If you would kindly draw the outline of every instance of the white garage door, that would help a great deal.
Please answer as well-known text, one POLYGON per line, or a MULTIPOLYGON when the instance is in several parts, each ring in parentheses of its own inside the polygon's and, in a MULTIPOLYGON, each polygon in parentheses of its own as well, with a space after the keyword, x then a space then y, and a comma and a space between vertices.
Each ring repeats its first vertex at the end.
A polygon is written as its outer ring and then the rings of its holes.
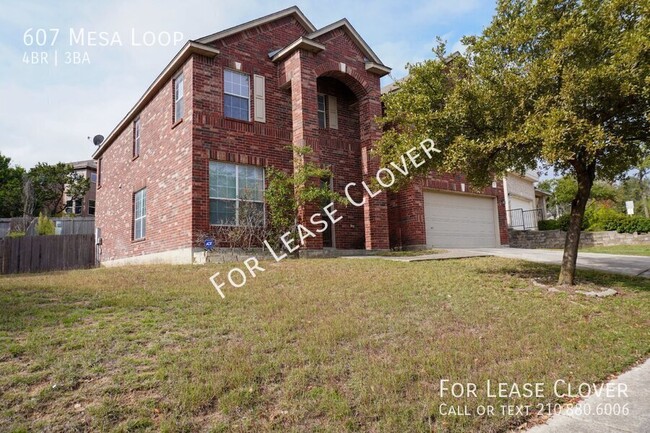
POLYGON ((533 209, 533 205, 531 200, 527 200, 514 197, 510 197, 510 209, 523 209, 524 211, 533 209))
POLYGON ((427 246, 432 247, 493 247, 498 246, 496 216, 496 202, 494 198, 459 194, 424 191, 424 208, 427 246))

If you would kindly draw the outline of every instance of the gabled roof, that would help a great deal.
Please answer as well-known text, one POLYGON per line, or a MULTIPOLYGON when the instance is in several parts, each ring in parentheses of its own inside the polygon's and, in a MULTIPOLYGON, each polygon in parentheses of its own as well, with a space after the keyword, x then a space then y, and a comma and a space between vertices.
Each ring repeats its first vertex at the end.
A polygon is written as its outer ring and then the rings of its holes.
POLYGON ((302 36, 287 46, 269 53, 269 56, 273 62, 282 60, 297 49, 303 49, 314 52, 319 52, 325 49, 325 46, 316 41, 315 39, 332 31, 341 28, 350 38, 365 56, 365 69, 370 72, 382 76, 390 73, 391 69, 383 64, 379 58, 352 26, 346 18, 340 20, 313 32, 305 36, 302 36))
POLYGON ((380 59, 352 26, 347 19, 344 18, 324 27, 308 35, 306 37, 313 40, 338 28, 342 28, 365 55, 369 61, 381 66, 384 66, 380 59))
POLYGON ((232 35, 288 16, 293 16, 308 32, 312 32, 316 31, 315 26, 311 23, 297 6, 292 6, 285 9, 247 22, 204 37, 197 40, 197 42, 208 44, 215 41, 232 35))

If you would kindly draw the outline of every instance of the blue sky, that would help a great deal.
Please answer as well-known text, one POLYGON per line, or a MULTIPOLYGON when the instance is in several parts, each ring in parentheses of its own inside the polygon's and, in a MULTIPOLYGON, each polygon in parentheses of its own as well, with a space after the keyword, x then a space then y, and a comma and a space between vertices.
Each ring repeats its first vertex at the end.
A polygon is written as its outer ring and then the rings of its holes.
MULTIPOLYGON (((77 161, 90 158, 95 148, 87 138, 101 133, 106 136, 133 105, 187 39, 195 39, 296 4, 317 28, 346 17, 387 66, 393 67, 392 78, 399 78, 405 74, 405 64, 429 58, 437 35, 447 40, 450 50, 462 49, 459 39, 464 35, 480 33, 493 16, 495 2, 483 0, 432 0, 404 2, 394 1, 307 1, 301 2, 240 0, 236 2, 200 0, 173 1, 163 0, 66 1, 5 0, 0 15, 0 130, 4 131, 0 144, 0 153, 10 157, 15 164, 30 167, 39 162, 77 161), (78 37, 82 28, 84 32, 106 32, 109 41, 96 40, 98 46, 79 45, 78 41, 70 41, 71 32, 78 37), (182 42, 165 44, 167 35, 182 34, 182 42), (145 37, 158 36, 153 46, 145 46, 145 37)), ((385 76, 383 85, 393 80, 385 76)))

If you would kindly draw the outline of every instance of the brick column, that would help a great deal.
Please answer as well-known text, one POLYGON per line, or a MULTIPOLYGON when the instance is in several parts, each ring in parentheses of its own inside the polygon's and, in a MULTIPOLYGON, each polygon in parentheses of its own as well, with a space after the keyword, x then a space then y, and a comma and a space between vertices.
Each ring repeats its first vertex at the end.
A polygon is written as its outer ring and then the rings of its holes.
MULTIPOLYGON (((285 63, 285 74, 291 85, 293 145, 298 147, 307 146, 311 147, 312 151, 311 155, 303 156, 294 152, 294 167, 307 162, 311 162, 318 165, 320 161, 318 143, 317 84, 313 66, 313 54, 298 49, 285 63)), ((320 212, 320 203, 310 203, 299 209, 298 219, 301 224, 316 234, 316 237, 307 238, 303 249, 323 249, 322 234, 316 232, 317 226, 312 225, 309 220, 313 214, 320 212)), ((312 182, 321 182, 318 178, 312 182)))
MULTIPOLYGON (((381 109, 380 96, 374 92, 379 93, 377 88, 361 98, 359 106, 361 149, 361 155, 362 177, 369 186, 380 167, 378 158, 371 156, 371 150, 373 146, 381 137, 381 132, 374 118, 381 115, 381 109)), ((364 216, 365 234, 365 249, 370 250, 389 249, 389 234, 387 204, 387 195, 384 191, 372 198, 365 192, 364 216)))

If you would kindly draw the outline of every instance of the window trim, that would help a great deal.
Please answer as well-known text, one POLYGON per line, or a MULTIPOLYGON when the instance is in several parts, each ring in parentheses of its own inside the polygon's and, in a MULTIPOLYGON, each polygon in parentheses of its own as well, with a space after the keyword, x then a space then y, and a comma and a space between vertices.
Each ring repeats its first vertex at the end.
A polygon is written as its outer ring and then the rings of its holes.
POLYGON ((213 160, 209 160, 208 169, 208 176, 210 172, 210 163, 218 163, 227 164, 235 166, 235 184, 236 198, 230 198, 214 197, 210 195, 210 182, 208 182, 208 208, 210 207, 210 203, 212 200, 235 201, 235 224, 215 224, 210 221, 210 212, 208 212, 208 221, 210 226, 221 227, 238 227, 242 226, 239 222, 239 202, 244 201, 248 201, 256 203, 262 203, 263 207, 263 225, 266 225, 266 202, 263 195, 262 200, 244 200, 239 198, 239 167, 246 166, 254 167, 262 170, 262 193, 266 192, 266 186, 265 167, 249 164, 239 164, 226 161, 213 160))
POLYGON ((317 105, 318 125, 319 129, 327 129, 328 127, 328 112, 327 99, 328 101, 327 95, 326 95, 322 93, 318 93, 317 96, 317 105), (324 109, 320 110, 318 98, 319 99, 321 98, 323 99, 323 103, 324 109), (320 123, 320 114, 323 113, 323 125, 321 128, 320 123))
POLYGON ((101 182, 102 164, 103 157, 101 157, 98 159, 97 168, 97 179, 96 186, 98 189, 102 186, 101 182))
POLYGON ((132 241, 141 241, 146 239, 146 204, 147 198, 146 187, 145 187, 133 193, 133 220, 132 241), (142 193, 144 196, 142 201, 144 205, 144 210, 143 215, 137 216, 137 205, 138 195, 142 193), (142 230, 141 237, 137 237, 137 221, 142 221, 142 230))
POLYGON ((137 117, 133 122, 133 159, 139 157, 141 148, 141 124, 140 117, 137 117))
POLYGON ((185 114, 184 93, 184 75, 182 69, 174 78, 172 81, 172 88, 173 110, 172 124, 175 125, 183 120, 185 114), (178 106, 179 100, 181 104, 181 113, 180 118, 178 115, 177 104, 178 106), (179 82, 181 87, 181 92, 178 91, 178 86, 179 82))
POLYGON ((237 121, 246 122, 251 122, 251 74, 246 73, 241 71, 229 68, 224 68, 223 77, 223 113, 225 118, 237 121), (237 74, 245 76, 248 78, 248 96, 245 98, 242 96, 227 92, 225 83, 226 81, 226 72, 230 72, 234 74, 237 74), (225 98, 225 94, 236 98, 246 99, 248 103, 247 104, 247 119, 242 119, 231 117, 226 115, 225 98))

